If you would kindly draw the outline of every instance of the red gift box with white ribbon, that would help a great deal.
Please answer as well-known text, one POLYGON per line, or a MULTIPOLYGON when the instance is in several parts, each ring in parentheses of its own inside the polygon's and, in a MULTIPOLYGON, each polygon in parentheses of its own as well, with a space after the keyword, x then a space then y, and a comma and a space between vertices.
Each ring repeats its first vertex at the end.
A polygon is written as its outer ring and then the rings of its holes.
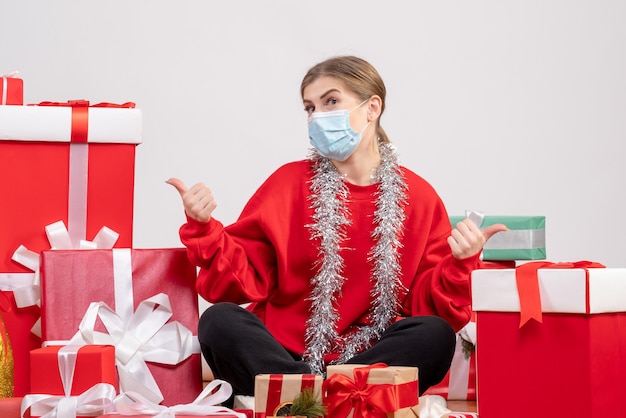
POLYGON ((48 347, 30 352, 33 359, 31 393, 24 396, 21 406, 21 414, 29 413, 33 417, 43 417, 72 418, 80 416, 97 416, 113 410, 113 401, 116 395, 115 349, 111 346, 83 346, 70 345, 59 347, 48 347))
POLYGON ((623 377, 626 364, 626 268, 604 268, 596 263, 583 262, 567 263, 534 262, 523 264, 515 269, 475 270, 472 275, 472 304, 476 313, 477 335, 477 405, 480 418, 500 418, 504 410, 509 418, 528 417, 529 408, 511 408, 511 405, 532 405, 533 416, 585 418, 607 417, 626 409, 626 384, 623 377), (558 402, 564 399, 576 400, 568 403, 558 402))
POLYGON ((0 105, 23 105, 23 80, 17 77, 17 72, 15 72, 10 74, 0 75, 0 105))
POLYGON ((31 363, 31 375, 30 394, 39 394, 63 395, 65 394, 77 396, 98 383, 108 383, 117 389, 117 372, 115 364, 115 350, 114 346, 89 345, 73 347, 49 346, 30 351, 31 363), (71 363, 68 367, 64 361, 71 363))
POLYGON ((200 350, 196 335, 198 322, 198 297, 195 290, 196 268, 189 262, 185 248, 157 249, 117 249, 108 250, 48 250, 42 252, 41 278, 42 334, 44 341, 50 344, 108 344, 116 346, 116 360, 120 381, 120 390, 137 392, 152 402, 170 405, 190 403, 202 389, 200 350))
POLYGON ((115 231, 119 238, 110 244, 122 247, 132 247, 135 147, 141 142, 142 128, 142 112, 131 103, 119 105, 103 104, 90 106, 85 100, 65 103, 49 103, 39 106, 0 106, 0 197, 4 204, 0 205, 0 293, 12 292, 4 296, 11 310, 6 325, 11 332, 16 367, 15 396, 22 396, 27 393, 29 384, 29 350, 42 346, 37 324, 39 313, 39 288, 38 273, 40 252, 53 246, 57 248, 78 248, 89 241, 91 249, 100 230, 115 231), (52 243, 45 228, 60 223, 67 226, 67 238, 52 243))

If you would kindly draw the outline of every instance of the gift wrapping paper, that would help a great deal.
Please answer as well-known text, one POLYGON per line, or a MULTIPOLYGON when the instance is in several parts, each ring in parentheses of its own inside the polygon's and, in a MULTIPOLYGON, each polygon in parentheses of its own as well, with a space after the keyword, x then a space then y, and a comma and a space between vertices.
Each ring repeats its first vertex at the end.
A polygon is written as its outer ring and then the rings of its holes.
POLYGON ((352 364, 332 365, 327 367, 327 377, 323 385, 323 399, 328 411, 327 418, 377 417, 384 413, 390 418, 412 418, 419 417, 419 408, 418 370, 416 367, 388 366, 381 363, 369 366, 352 364), (359 396, 352 396, 358 392, 359 396))
MULTIPOLYGON (((77 396, 86 391, 97 383, 109 383, 117 389, 117 372, 115 362, 115 350, 114 346, 86 345, 78 349, 72 376, 73 376, 70 391, 70 396, 77 396)), ((37 394, 64 395, 65 391, 61 373, 63 372, 59 365, 59 358, 61 346, 47 346, 30 352, 31 360, 31 378, 30 393, 37 394)))
POLYGON ((425 393, 425 395, 438 395, 448 400, 476 400, 476 359, 475 355, 476 333, 476 326, 475 322, 469 322, 456 336, 456 343, 455 350, 450 369, 442 381, 438 384, 430 387, 425 393))
MULTIPOLYGON (((164 405, 186 404, 192 401, 202 389, 200 349, 194 349, 193 354, 180 361, 168 365, 160 354, 164 349, 168 357, 180 355, 179 351, 172 352, 173 339, 184 338, 183 347, 190 343, 198 344, 196 334, 199 319, 197 297, 195 289, 196 269, 189 261, 184 247, 158 249, 60 250, 43 251, 41 256, 42 316, 42 332, 44 341, 55 344, 75 338, 80 325, 83 333, 86 328, 86 311, 92 312, 96 306, 98 314, 103 310, 116 318, 121 327, 114 336, 124 336, 116 342, 118 361, 118 372, 133 376, 130 366, 120 369, 120 362, 125 365, 130 360, 138 360, 136 353, 142 354, 149 371, 161 391, 164 405), (146 308, 151 313, 167 322, 163 327, 153 329, 154 325, 136 321, 140 312, 145 312, 146 308), (168 332, 173 331, 175 338, 168 337, 163 341, 156 341, 167 327, 168 332), (168 309, 172 312, 164 318, 162 310, 169 303, 168 309), (137 340, 128 339, 125 332, 131 332, 137 340), (132 344, 139 340, 145 343, 139 348, 132 344), (146 332, 158 331, 153 337, 146 332), (184 333, 175 327, 184 327, 184 333), (104 304, 111 310, 103 309, 104 304)), ((110 336, 101 324, 102 317, 98 316, 91 334, 96 339, 110 336)), ((126 391, 125 380, 120 376, 120 390, 126 391)))
MULTIPOLYGON (((541 260, 546 259, 545 216, 485 216, 482 221, 481 228, 500 223, 504 224, 508 227, 509 231, 498 232, 491 237, 486 243, 483 249, 482 256, 483 260, 541 260)), ((461 216, 451 216, 450 221, 453 227, 454 225, 466 218, 461 216)))
MULTIPOLYGON (((13 397, 9 398, 0 398, 0 417, 5 418, 21 418, 21 405, 23 398, 21 397, 13 397)), ((27 413, 23 418, 30 418, 30 414, 27 413)))
POLYGON ((15 76, 15 74, 8 75, 0 75, 0 105, 23 105, 23 80, 15 76))
POLYGON ((255 418, 264 418, 276 415, 279 408, 286 403, 291 403, 295 397, 299 395, 304 389, 312 389, 314 394, 321 402, 322 398, 322 380, 321 376, 310 374, 260 374, 255 377, 255 394, 254 398, 255 406, 255 418))
POLYGON ((476 313, 477 335, 477 398, 478 412, 481 418, 500 418, 504 410, 509 418, 528 417, 528 408, 511 408, 511 405, 531 405, 534 417, 565 416, 575 418, 593 418, 610 416, 626 408, 626 383, 623 377, 626 364, 626 309, 626 268, 582 268, 593 263, 551 263, 525 264, 515 269, 477 270, 472 273, 472 304, 476 313), (536 299, 540 313, 524 313, 534 306, 529 299, 536 299), (528 293, 528 277, 533 278, 530 288, 535 290, 528 293), (534 275, 527 276, 526 272, 534 270, 534 275), (563 403, 563 398, 576 401, 563 403))

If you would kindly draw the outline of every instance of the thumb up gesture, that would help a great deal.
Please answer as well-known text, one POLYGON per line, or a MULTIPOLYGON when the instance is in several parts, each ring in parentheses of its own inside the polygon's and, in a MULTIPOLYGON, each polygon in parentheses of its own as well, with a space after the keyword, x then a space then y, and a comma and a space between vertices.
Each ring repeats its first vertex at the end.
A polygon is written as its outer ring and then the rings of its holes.
POLYGON ((470 219, 465 219, 459 222, 453 230, 451 235, 448 239, 448 243, 452 251, 452 255, 458 259, 466 258, 474 255, 481 251, 488 239, 496 233, 509 230, 504 224, 494 224, 482 230, 477 226, 475 222, 470 219))
POLYGON ((196 184, 189 188, 188 189, 182 180, 175 178, 170 178, 165 182, 175 187, 181 197, 186 214, 191 218, 199 222, 207 222, 211 219, 211 215, 217 206, 211 191, 208 187, 201 183, 196 184))

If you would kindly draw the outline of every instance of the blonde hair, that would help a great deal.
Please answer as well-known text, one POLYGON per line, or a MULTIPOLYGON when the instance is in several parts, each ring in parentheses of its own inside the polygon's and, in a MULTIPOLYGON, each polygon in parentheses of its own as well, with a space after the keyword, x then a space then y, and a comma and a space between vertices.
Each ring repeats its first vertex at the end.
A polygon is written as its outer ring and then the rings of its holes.
MULTIPOLYGON (((336 56, 328 59, 315 65, 308 70, 301 83, 301 96, 303 96, 305 88, 310 84, 319 78, 325 76, 337 78, 342 81, 349 90, 355 94, 362 100, 366 100, 375 95, 381 98, 381 117, 385 108, 386 88, 382 79, 376 69, 368 62, 360 58, 353 56, 336 56)), ((380 117, 376 122, 376 130, 380 143, 389 143, 390 141, 384 130, 380 125, 380 117)))

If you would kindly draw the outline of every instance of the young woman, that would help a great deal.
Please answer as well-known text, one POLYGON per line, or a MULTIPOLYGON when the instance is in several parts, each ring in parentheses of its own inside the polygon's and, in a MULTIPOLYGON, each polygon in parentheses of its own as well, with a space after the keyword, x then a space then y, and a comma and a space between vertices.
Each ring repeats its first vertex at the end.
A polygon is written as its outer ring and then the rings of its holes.
POLYGON ((363 364, 383 363, 419 367, 419 394, 443 379, 450 365, 455 345, 455 332, 470 320, 470 272, 477 267, 480 252, 488 237, 507 228, 499 224, 482 231, 468 219, 451 228, 445 207, 434 189, 417 174, 398 164, 396 153, 379 122, 385 108, 385 84, 371 64, 355 56, 334 57, 312 67, 302 80, 301 91, 312 150, 309 159, 285 164, 273 173, 252 196, 236 222, 226 227, 211 216, 216 204, 209 188, 199 183, 188 189, 180 179, 167 180, 180 192, 187 218, 179 233, 191 260, 200 267, 196 290, 212 304, 201 317, 198 334, 203 353, 215 376, 230 382, 238 393, 253 395, 255 375, 262 373, 323 373, 328 362, 363 364))

